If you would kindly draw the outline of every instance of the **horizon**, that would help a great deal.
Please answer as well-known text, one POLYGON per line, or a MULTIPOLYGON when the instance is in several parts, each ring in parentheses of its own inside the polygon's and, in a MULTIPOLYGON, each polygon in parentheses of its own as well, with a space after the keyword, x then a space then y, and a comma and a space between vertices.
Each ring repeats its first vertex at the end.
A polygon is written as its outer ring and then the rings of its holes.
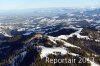
POLYGON ((8 0, 10 1, 6 0, 0 0, 0 10, 3 11, 18 10, 28 9, 39 8, 55 8, 59 7, 74 8, 85 8, 96 7, 100 7, 100 3, 99 5, 100 1, 100 0, 58 0, 60 1, 56 0, 50 0, 52 1, 48 0, 8 0))

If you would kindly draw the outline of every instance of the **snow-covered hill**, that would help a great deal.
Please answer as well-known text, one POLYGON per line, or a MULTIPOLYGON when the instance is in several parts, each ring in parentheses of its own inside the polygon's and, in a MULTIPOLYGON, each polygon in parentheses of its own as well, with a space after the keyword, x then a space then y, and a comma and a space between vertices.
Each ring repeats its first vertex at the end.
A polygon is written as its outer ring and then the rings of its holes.
MULTIPOLYGON (((0 18, 0 66, 100 66, 100 26, 100 20, 99 9, 79 10, 75 10, 75 12, 72 8, 72 10, 69 9, 68 12, 64 12, 67 10, 63 8, 64 9, 54 9, 50 10, 50 13, 47 9, 47 13, 43 16, 42 16, 38 14, 40 16, 16 16, 6 17, 0 18), (63 63, 63 61, 59 64, 57 61, 53 63, 53 59, 62 59, 64 60, 66 57, 67 59, 66 63, 63 63), (46 60, 47 59, 52 59, 51 62, 52 63, 47 63, 46 60), (70 59, 75 59, 74 63, 71 63, 70 61, 70 59), (50 16, 46 16, 47 14, 52 15, 50 16), (53 14, 52 12, 53 10, 53 14), (72 12, 70 12, 71 10, 72 12), (69 61, 67 60, 69 59, 69 61)), ((43 14, 45 11, 42 12, 42 13, 43 14)))

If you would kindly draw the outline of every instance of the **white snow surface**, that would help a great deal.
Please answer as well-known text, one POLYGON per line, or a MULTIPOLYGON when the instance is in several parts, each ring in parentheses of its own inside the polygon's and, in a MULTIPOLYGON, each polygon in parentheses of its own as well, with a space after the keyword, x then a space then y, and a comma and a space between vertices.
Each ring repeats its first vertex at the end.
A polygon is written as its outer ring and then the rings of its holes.
POLYGON ((61 40, 63 39, 61 38, 67 39, 68 37, 62 35, 63 37, 62 38, 56 37, 49 36, 49 40, 56 44, 58 44, 56 42, 57 40, 63 42, 66 47, 72 47, 81 48, 79 47, 74 45, 64 41, 65 40, 61 40))
POLYGON ((100 66, 100 65, 88 59, 86 60, 89 61, 91 65, 92 66, 100 66))
POLYGON ((25 31, 27 29, 25 28, 21 28, 16 31, 25 31))
POLYGON ((67 47, 72 47, 81 48, 79 47, 74 45, 67 42, 66 42, 63 44, 67 47))
POLYGON ((79 54, 71 53, 71 52, 67 54, 69 54, 73 56, 79 56, 79 54))
POLYGON ((33 32, 25 32, 27 33, 23 34, 24 35, 29 35, 33 32))
POLYGON ((63 39, 67 39, 74 36, 75 34, 77 37, 78 38, 89 39, 89 37, 88 36, 84 36, 80 35, 80 34, 82 30, 82 28, 79 28, 77 32, 76 30, 76 32, 69 35, 64 35, 58 36, 58 38, 63 39))
POLYGON ((67 52, 66 48, 63 47, 59 47, 49 48, 42 46, 38 46, 41 48, 42 48, 41 54, 40 55, 41 59, 48 56, 50 54, 56 54, 53 52, 59 52, 63 55, 67 53, 67 52))
POLYGON ((7 37, 12 37, 12 36, 8 34, 4 31, 2 32, 0 32, 0 34, 2 34, 7 37))
POLYGON ((73 37, 73 35, 76 35, 78 39, 79 38, 84 38, 89 39, 89 37, 88 36, 84 36, 80 35, 81 32, 83 28, 78 28, 80 29, 76 32, 69 35, 68 38, 71 37, 73 37))

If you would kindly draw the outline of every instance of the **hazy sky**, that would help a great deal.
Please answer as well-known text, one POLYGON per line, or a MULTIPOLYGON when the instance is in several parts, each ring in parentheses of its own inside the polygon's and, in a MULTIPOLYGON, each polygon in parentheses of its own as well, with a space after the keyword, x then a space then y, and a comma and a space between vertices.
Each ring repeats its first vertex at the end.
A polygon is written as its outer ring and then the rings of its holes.
POLYGON ((86 7, 96 7, 100 6, 100 0, 0 0, 0 10, 7 10, 20 9, 24 9, 37 8, 42 8, 55 7, 76 7, 74 8, 78 7, 76 8, 81 7, 79 8, 86 7))

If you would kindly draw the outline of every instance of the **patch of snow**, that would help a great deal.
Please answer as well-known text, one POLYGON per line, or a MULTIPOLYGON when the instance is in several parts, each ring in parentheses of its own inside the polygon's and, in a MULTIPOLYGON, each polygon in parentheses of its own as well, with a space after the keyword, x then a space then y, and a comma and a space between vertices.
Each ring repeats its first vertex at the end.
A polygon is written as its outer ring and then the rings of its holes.
POLYGON ((12 36, 7 34, 6 32, 4 35, 4 36, 8 37, 12 37, 12 36))
POLYGON ((33 32, 25 32, 27 33, 23 34, 24 35, 29 35, 33 32))
POLYGON ((100 40, 96 39, 98 40, 95 40, 96 42, 100 42, 100 40))
POLYGON ((68 35, 61 35, 57 37, 60 39, 66 39, 64 40, 68 39, 68 35))
POLYGON ((74 16, 74 14, 70 13, 66 14, 69 16, 74 16))
POLYGON ((99 30, 100 30, 100 26, 96 26, 95 28, 99 30))
POLYGON ((55 37, 49 36, 48 37, 50 41, 51 41, 55 44, 56 44, 55 37))
POLYGON ((77 37, 78 38, 82 38, 86 39, 84 38, 89 39, 89 37, 88 36, 84 36, 80 35, 80 33, 82 30, 82 28, 79 28, 81 29, 77 29, 79 30, 69 35, 62 35, 57 37, 61 39, 66 39, 67 40, 69 38, 74 36, 75 34, 77 37))
POLYGON ((51 17, 55 19, 59 18, 59 16, 53 16, 55 17, 51 17))
POLYGON ((71 53, 67 53, 73 56, 79 56, 79 54, 71 53))
POLYGON ((34 18, 37 19, 43 19, 45 17, 36 17, 38 18, 34 18))
POLYGON ((77 37, 78 38, 89 39, 89 37, 88 36, 84 36, 80 35, 80 33, 82 30, 82 28, 78 28, 80 29, 74 33, 71 34, 67 37, 70 38, 68 37, 73 37, 75 34, 77 37))
POLYGON ((86 20, 88 22, 92 22, 94 20, 92 19, 83 19, 86 20))
POLYGON ((63 35, 58 37, 53 37, 49 36, 49 38, 53 43, 57 44, 56 41, 57 40, 63 42, 66 47, 72 47, 81 48, 79 47, 74 45, 64 41, 64 40, 61 39, 65 39, 65 40, 69 37, 67 37, 63 35))
POLYGON ((96 14, 95 14, 91 16, 93 16, 94 17, 98 15, 96 14))
POLYGON ((79 47, 74 45, 66 42, 63 44, 67 47, 72 47, 81 48, 79 47))
POLYGON ((38 29, 42 27, 38 27, 37 25, 36 29, 38 29))
POLYGON ((42 50, 40 56, 42 58, 46 57, 50 54, 56 54, 53 52, 59 52, 63 55, 67 53, 67 50, 63 47, 59 47, 49 48, 42 46, 39 47, 43 49, 42 50))
POLYGON ((8 34, 4 31, 5 32, 0 32, 2 34, 7 37, 12 37, 12 36, 8 34))
POLYGON ((96 22, 97 24, 100 23, 100 20, 97 20, 96 22))
POLYGON ((27 29, 25 28, 21 28, 16 31, 25 31, 27 29))
POLYGON ((91 64, 91 66, 100 66, 100 65, 99 65, 92 61, 88 59, 86 60, 89 61, 91 64))

